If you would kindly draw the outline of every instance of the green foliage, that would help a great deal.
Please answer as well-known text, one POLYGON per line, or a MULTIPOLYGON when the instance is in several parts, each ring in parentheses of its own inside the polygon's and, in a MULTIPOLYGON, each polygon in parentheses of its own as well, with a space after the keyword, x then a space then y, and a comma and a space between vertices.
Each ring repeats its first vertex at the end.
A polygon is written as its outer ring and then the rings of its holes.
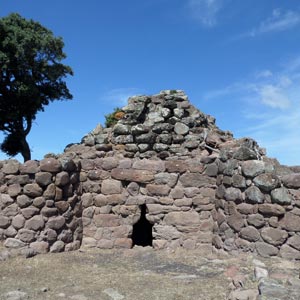
POLYGON ((105 127, 109 128, 116 124, 119 119, 120 119, 123 114, 122 113, 122 109, 118 107, 116 107, 112 113, 105 115, 105 127))
POLYGON ((170 90, 170 94, 173 95, 171 94, 176 94, 177 92, 177 90, 170 90))
POLYGON ((8 16, 0 19, 0 130, 6 134, 6 138, 0 149, 13 157, 17 153, 21 153, 26 161, 30 156, 30 149, 28 154, 24 148, 29 149, 28 144, 24 146, 25 139, 31 129, 32 122, 35 118, 38 111, 44 111, 44 107, 54 100, 73 99, 69 91, 64 80, 67 75, 73 75, 72 69, 60 62, 67 57, 63 51, 64 43, 60 37, 55 37, 52 32, 44 27, 39 23, 32 20, 27 20, 23 18, 18 14, 11 14, 8 16))

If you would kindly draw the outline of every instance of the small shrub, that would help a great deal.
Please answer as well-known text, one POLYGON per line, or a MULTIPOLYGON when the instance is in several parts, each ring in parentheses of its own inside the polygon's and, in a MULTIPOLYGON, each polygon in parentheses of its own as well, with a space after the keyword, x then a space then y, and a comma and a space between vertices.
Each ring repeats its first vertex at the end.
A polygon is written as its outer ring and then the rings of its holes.
POLYGON ((116 124, 118 120, 122 119, 122 118, 124 115, 124 113, 121 108, 117 107, 116 107, 112 113, 105 115, 105 126, 108 127, 106 128, 111 127, 116 124))

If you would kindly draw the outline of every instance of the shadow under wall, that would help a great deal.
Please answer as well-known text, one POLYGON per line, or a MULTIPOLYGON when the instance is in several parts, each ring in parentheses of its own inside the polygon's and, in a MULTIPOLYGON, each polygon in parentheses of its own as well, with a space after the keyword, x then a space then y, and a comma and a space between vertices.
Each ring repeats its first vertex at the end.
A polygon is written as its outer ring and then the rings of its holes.
POLYGON ((152 235, 152 230, 153 224, 150 223, 146 218, 146 205, 144 204, 140 206, 141 212, 141 216, 139 220, 136 224, 133 225, 133 229, 132 238, 133 246, 137 245, 140 246, 150 246, 152 247, 153 236, 152 235))

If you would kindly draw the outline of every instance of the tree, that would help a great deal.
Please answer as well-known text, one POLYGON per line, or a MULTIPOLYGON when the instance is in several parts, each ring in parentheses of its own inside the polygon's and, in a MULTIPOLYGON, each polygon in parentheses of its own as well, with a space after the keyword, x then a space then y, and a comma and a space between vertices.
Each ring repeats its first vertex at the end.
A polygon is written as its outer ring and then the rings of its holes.
POLYGON ((25 161, 31 160, 31 152, 26 138, 31 129, 33 121, 39 111, 44 111, 44 107, 55 100, 72 99, 71 95, 64 80, 67 75, 73 75, 72 69, 60 62, 67 57, 63 51, 64 44, 61 37, 55 37, 51 31, 44 27, 39 23, 32 20, 27 20, 18 14, 14 13, 0 19, 0 130, 4 132, 5 138, 3 142, 0 146, 2 151, 11 156, 21 153, 25 161))

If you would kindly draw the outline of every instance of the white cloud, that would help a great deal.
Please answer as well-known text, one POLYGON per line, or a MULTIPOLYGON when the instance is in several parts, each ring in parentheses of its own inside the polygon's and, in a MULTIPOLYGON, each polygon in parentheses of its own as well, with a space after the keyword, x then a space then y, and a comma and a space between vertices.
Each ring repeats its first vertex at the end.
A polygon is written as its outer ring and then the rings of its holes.
POLYGON ((136 88, 116 88, 118 89, 113 89, 106 92, 102 95, 101 94, 100 100, 103 101, 110 106, 125 106, 127 103, 128 98, 135 95, 139 95, 144 94, 145 91, 141 90, 143 89, 136 88))
POLYGON ((218 108, 222 110, 222 105, 224 105, 223 111, 230 113, 230 107, 235 107, 234 112, 234 116, 239 116, 233 121, 228 121, 229 129, 235 128, 233 133, 239 137, 248 136, 254 138, 261 146, 266 148, 268 156, 275 157, 283 164, 291 165, 300 164, 300 158, 299 154, 300 144, 300 64, 299 66, 300 57, 286 63, 279 73, 272 70, 263 70, 251 76, 249 80, 238 81, 222 89, 206 93, 204 99, 211 101, 217 101, 218 108))
POLYGON ((292 28, 300 24, 300 12, 293 11, 289 11, 283 12, 279 9, 275 9, 270 17, 263 21, 262 21, 258 27, 251 30, 251 31, 244 35, 245 36, 249 36, 254 37, 258 35, 267 33, 274 32, 284 31, 292 28))
POLYGON ((258 89, 258 93, 260 97, 261 102, 266 105, 275 108, 285 109, 289 107, 291 103, 288 97, 280 87, 273 85, 271 85, 267 84, 258 89))
POLYGON ((208 27, 212 27, 216 25, 217 23, 217 15, 223 5, 223 0, 188 0, 187 5, 188 8, 191 16, 196 20, 200 22, 203 26, 208 27))

